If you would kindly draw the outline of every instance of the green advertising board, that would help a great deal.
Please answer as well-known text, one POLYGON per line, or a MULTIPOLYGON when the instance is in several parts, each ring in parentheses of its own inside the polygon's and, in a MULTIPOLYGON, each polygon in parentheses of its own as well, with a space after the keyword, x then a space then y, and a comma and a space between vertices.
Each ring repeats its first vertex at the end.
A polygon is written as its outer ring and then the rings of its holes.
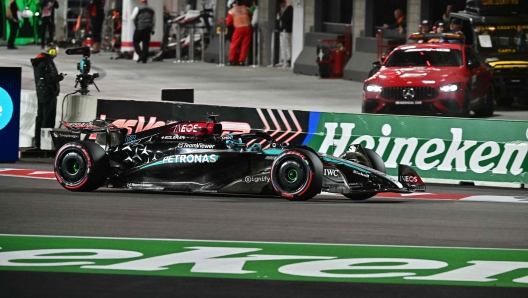
MULTIPOLYGON (((16 2, 21 12, 26 8, 33 12, 33 16, 30 18, 21 18, 19 25, 19 29, 15 43, 16 45, 20 45, 32 43, 38 41, 40 18, 34 13, 36 12, 41 10, 38 4, 38 0, 17 0, 16 2)), ((8 40, 10 33, 10 27, 9 22, 6 17, 5 22, 5 40, 8 40)), ((5 12, 9 8, 10 1, 4 1, 5 7, 5 12)))
POLYGON ((254 242, 187 240, 41 236, 0 235, 0 271, 20 271, 131 275, 264 280, 341 282, 430 285, 469 286, 487 286, 517 288, 528 288, 528 250, 518 249, 497 249, 359 245, 319 244, 254 242))
POLYGON ((373 150, 382 157, 386 164, 388 174, 396 176, 398 163, 412 165, 422 178, 448 179, 450 180, 513 183, 528 184, 528 121, 513 121, 426 117, 328 113, 310 112, 309 131, 303 144, 307 145, 320 152, 338 156, 345 152, 350 144, 360 143, 365 147, 373 150))

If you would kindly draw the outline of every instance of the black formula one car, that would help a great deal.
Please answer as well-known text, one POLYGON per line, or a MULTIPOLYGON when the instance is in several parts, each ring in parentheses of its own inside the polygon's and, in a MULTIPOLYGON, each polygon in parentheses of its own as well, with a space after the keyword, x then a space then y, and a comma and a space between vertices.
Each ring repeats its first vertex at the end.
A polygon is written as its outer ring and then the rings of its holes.
POLYGON ((63 187, 72 191, 92 191, 102 186, 114 188, 214 193, 247 194, 280 196, 293 201, 309 200, 322 191, 341 194, 353 200, 365 200, 381 192, 394 192, 405 193, 425 190, 425 185, 412 167, 399 165, 398 181, 387 175, 384 163, 376 153, 359 145, 351 145, 348 151, 339 157, 318 153, 306 146, 290 148, 287 143, 279 143, 267 133, 257 132, 242 134, 226 134, 213 115, 207 121, 187 122, 176 122, 130 135, 126 128, 119 128, 100 119, 87 123, 62 123, 71 133, 52 133, 53 140, 58 150, 55 157, 54 168, 56 178, 63 187), (271 149, 262 149, 265 143, 271 149))

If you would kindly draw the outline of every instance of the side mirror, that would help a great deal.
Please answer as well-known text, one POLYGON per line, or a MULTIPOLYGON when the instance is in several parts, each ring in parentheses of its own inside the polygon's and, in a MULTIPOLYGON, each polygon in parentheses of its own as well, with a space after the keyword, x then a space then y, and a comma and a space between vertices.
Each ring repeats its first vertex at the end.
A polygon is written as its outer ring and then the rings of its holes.
POLYGON ((471 62, 473 61, 468 60, 467 64, 467 68, 471 70, 476 68, 480 66, 479 65, 478 63, 471 62))
POLYGON ((381 63, 380 61, 376 61, 372 63, 372 68, 379 68, 381 67, 381 63))

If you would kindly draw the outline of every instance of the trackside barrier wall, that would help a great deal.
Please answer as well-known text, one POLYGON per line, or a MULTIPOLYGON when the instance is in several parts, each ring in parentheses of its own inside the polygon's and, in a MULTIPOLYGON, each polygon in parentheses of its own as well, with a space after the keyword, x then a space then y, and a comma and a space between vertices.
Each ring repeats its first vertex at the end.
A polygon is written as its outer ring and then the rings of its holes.
POLYGON ((356 114, 320 113, 311 112, 309 122, 308 136, 303 143, 321 152, 336 155, 342 154, 351 143, 361 143, 364 147, 372 149, 378 153, 386 163, 388 175, 397 175, 397 163, 412 165, 422 177, 435 179, 439 182, 451 180, 459 181, 512 183, 521 185, 528 183, 528 121, 512 121, 425 117, 396 116, 356 114))
POLYGON ((287 142, 293 145, 305 144, 320 152, 336 155, 340 155, 353 143, 358 143, 377 152, 386 163, 388 175, 397 176, 397 163, 411 164, 426 181, 450 183, 462 181, 481 183, 489 185, 523 187, 528 181, 528 121, 513 121, 378 115, 329 113, 189 104, 160 102, 100 100, 97 106, 97 115, 106 119, 121 127, 127 127, 131 134, 164 125, 169 121, 183 121, 204 119, 207 113, 218 114, 225 131, 240 133, 256 130, 266 131, 280 141, 287 142))

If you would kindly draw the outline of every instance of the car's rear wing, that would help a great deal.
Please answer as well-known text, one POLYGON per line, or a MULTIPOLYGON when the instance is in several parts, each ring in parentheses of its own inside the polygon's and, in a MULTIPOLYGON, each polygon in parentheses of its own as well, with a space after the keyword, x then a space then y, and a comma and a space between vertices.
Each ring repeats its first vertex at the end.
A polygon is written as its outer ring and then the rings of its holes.
MULTIPOLYGON (((127 134, 127 128, 120 128, 113 124, 104 120, 97 119, 90 122, 70 122, 70 123, 63 121, 62 125, 74 134, 79 135, 78 140, 83 140, 93 141, 107 149, 121 144, 125 141, 125 137, 127 134)), ((56 147, 60 142, 54 139, 56 147)))
POLYGON ((97 119, 99 120, 94 120, 90 122, 71 122, 69 123, 65 121, 61 122, 62 126, 63 126, 72 132, 77 133, 91 134, 104 133, 109 133, 113 131, 119 131, 120 128, 111 123, 97 119))

